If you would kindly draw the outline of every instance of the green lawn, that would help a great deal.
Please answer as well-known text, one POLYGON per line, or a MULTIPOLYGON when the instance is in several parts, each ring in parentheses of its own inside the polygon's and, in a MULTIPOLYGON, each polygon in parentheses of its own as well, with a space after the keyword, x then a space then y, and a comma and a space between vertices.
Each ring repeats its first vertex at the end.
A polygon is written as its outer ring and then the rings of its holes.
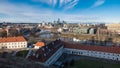
POLYGON ((85 60, 78 60, 80 61, 75 61, 74 66, 70 67, 71 68, 120 68, 120 64, 108 63, 99 61, 95 61, 85 60))
POLYGON ((25 57, 27 55, 28 51, 29 50, 25 50, 17 52, 16 56, 21 57, 25 57))

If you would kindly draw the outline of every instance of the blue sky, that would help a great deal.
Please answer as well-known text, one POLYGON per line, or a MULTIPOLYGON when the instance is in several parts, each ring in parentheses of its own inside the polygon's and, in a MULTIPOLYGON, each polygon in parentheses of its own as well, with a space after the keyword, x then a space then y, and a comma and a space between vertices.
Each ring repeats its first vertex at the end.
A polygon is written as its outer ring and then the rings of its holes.
POLYGON ((120 0, 0 0, 0 22, 6 21, 7 22, 32 22, 39 23, 43 21, 47 21, 51 22, 58 19, 59 18, 68 22, 98 22, 115 23, 119 23, 120 21, 120 0))

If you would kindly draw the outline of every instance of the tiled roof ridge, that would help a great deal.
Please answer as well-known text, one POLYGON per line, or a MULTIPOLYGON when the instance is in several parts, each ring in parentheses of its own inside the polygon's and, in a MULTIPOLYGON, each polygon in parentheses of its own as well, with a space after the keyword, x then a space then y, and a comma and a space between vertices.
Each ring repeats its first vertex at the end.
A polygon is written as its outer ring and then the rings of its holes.
POLYGON ((37 41, 35 45, 38 46, 45 46, 45 43, 41 41, 38 42, 37 41))
POLYGON ((64 42, 63 42, 65 46, 65 48, 78 49, 85 50, 98 51, 104 52, 115 53, 120 54, 120 47, 118 46, 99 46, 91 45, 87 45, 81 44, 83 45, 79 44, 72 44, 64 42))
POLYGON ((45 61, 53 55, 62 45, 62 44, 60 40, 56 40, 44 46, 39 49, 38 49, 37 53, 41 54, 41 59, 38 60, 44 62, 45 61), (50 51, 49 52, 49 50, 50 50, 50 51), (45 57, 45 55, 46 55, 46 56, 45 57))
POLYGON ((0 38, 0 43, 9 42, 19 42, 26 41, 26 39, 22 36, 18 36, 16 37, 8 37, 0 38))

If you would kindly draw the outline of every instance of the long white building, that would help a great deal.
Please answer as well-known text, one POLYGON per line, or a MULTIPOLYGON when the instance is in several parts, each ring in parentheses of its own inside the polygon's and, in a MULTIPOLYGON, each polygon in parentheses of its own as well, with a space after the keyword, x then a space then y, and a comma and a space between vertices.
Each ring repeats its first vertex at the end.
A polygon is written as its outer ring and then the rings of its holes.
POLYGON ((98 46, 88 45, 72 44, 60 41, 61 40, 57 40, 53 42, 52 42, 49 44, 44 46, 39 49, 38 50, 35 55, 30 56, 29 58, 33 60, 39 61, 39 63, 44 64, 42 65, 48 66, 54 63, 62 54, 63 53, 78 55, 84 56, 88 56, 98 58, 108 59, 113 60, 120 61, 120 47, 116 46, 111 46, 113 47, 107 46, 98 46))
POLYGON ((23 48, 27 48, 27 42, 23 36, 19 36, 17 37, 12 37, 0 38, 0 49, 12 49, 23 48))
POLYGON ((81 45, 69 44, 65 44, 64 52, 68 54, 80 55, 93 57, 98 58, 109 59, 113 60, 120 61, 120 47, 116 46, 109 47, 107 46, 96 46, 88 45, 90 46, 86 45, 81 45))

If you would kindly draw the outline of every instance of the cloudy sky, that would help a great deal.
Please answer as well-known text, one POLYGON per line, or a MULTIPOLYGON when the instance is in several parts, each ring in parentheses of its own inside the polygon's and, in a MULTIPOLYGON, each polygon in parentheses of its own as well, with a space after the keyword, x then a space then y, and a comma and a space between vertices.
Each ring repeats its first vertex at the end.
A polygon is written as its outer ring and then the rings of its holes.
POLYGON ((120 0, 0 0, 0 22, 6 21, 7 22, 33 22, 38 23, 43 21, 47 21, 51 22, 58 19, 59 18, 68 22, 100 22, 111 22, 116 23, 120 22, 120 0))

